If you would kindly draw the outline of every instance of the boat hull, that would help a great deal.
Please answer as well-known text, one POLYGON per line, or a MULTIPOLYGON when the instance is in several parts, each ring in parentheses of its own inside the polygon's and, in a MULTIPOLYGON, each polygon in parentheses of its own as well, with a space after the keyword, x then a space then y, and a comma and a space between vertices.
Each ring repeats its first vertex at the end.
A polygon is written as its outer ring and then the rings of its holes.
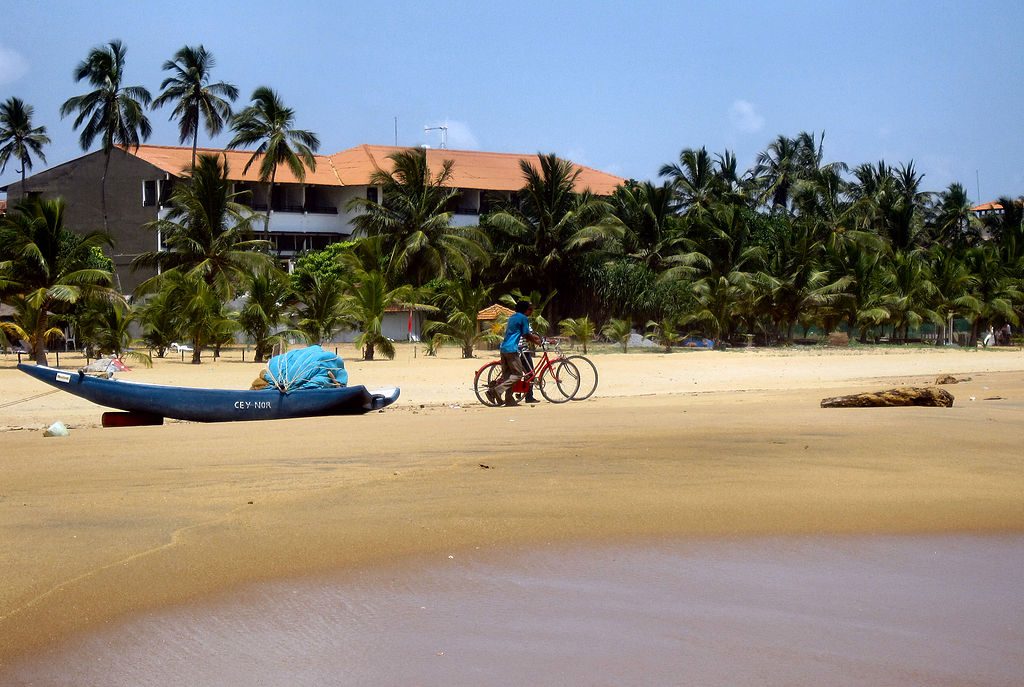
POLYGON ((399 397, 399 388, 370 391, 363 386, 353 386, 325 389, 306 389, 283 393, 276 390, 224 390, 147 384, 118 379, 104 379, 87 375, 81 372, 61 370, 39 365, 19 364, 18 369, 47 384, 100 405, 125 411, 175 419, 202 422, 248 421, 365 413, 388 406, 399 397))

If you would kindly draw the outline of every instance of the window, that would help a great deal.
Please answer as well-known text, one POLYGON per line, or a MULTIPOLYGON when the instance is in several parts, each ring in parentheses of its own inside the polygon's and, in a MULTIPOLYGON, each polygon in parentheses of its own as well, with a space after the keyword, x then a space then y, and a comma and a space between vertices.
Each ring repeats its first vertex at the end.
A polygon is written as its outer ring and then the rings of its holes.
POLYGON ((143 206, 146 207, 155 206, 157 197, 157 182, 154 180, 143 181, 143 206))
POLYGON ((378 204, 379 202, 378 188, 373 186, 367 188, 367 192, 366 195, 367 199, 378 204))
POLYGON ((165 205, 169 203, 173 190, 174 181, 171 179, 166 179, 160 185, 159 205, 165 205))

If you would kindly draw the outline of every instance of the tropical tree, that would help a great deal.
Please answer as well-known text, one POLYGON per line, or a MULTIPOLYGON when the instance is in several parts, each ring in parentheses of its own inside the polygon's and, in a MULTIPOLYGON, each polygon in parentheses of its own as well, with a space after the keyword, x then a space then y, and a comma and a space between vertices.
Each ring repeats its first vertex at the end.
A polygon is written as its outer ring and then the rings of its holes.
POLYGON ((896 251, 890 259, 885 295, 882 299, 889 313, 889 322, 892 326, 894 339, 906 341, 911 327, 915 328, 927 321, 940 324, 942 319, 931 306, 935 302, 936 288, 932 282, 928 262, 920 248, 909 251, 896 251))
POLYGON ((383 321, 386 310, 391 306, 413 307, 424 305, 416 302, 415 289, 410 285, 405 284, 394 288, 389 286, 386 275, 378 270, 367 271, 359 270, 348 276, 348 286, 345 301, 347 310, 360 333, 355 342, 362 350, 364 360, 373 360, 378 349, 388 360, 394 358, 395 350, 393 342, 383 334, 383 321))
POLYGON ((159 85, 162 91, 153 102, 153 107, 158 108, 168 104, 175 104, 170 119, 177 119, 179 126, 179 143, 192 140, 192 167, 196 166, 198 135, 201 125, 211 137, 218 135, 232 115, 230 103, 236 100, 239 92, 236 86, 225 82, 211 83, 211 72, 216 63, 214 57, 203 45, 195 46, 184 46, 175 53, 174 58, 163 63, 163 70, 172 73, 159 85))
POLYGON ((0 276, 9 283, 8 288, 24 299, 23 313, 32 314, 30 336, 31 353, 37 363, 46 365, 47 360, 45 344, 48 330, 48 315, 51 310, 76 303, 84 298, 102 298, 113 301, 123 297, 111 288, 112 272, 92 266, 92 247, 110 245, 109 237, 103 232, 92 232, 79 236, 64 227, 65 201, 34 198, 18 206, 0 222, 0 276))
POLYGON ((589 242, 596 240, 602 232, 588 231, 600 222, 611 221, 611 206, 604 200, 588 193, 575 193, 575 187, 580 171, 569 162, 550 154, 540 154, 537 167, 525 160, 519 162, 525 184, 513 205, 488 215, 487 224, 502 235, 503 243, 499 249, 500 263, 506 272, 505 281, 535 284, 541 292, 577 294, 580 282, 573 259, 589 242))
POLYGON ((344 328, 353 325, 354 320, 345 298, 346 284, 340 276, 310 272, 301 276, 294 289, 299 299, 294 311, 297 319, 296 329, 308 344, 322 344, 332 339, 335 333, 344 328))
POLYGON ((311 172, 316 170, 315 152, 319 149, 320 141, 312 131, 293 128, 295 113, 293 109, 285 106, 276 92, 262 85, 253 92, 250 105, 232 117, 231 124, 234 136, 228 144, 230 149, 256 145, 255 150, 243 169, 244 174, 258 160, 258 171, 260 180, 267 185, 267 207, 264 228, 265 235, 269 235, 269 224, 272 207, 272 193, 279 165, 285 165, 299 182, 304 181, 307 167, 311 172))
POLYGON ((283 325, 287 321, 289 307, 295 299, 287 275, 275 268, 257 270, 245 276, 244 286, 246 293, 245 302, 239 313, 239 324, 255 345, 255 362, 262 362, 269 357, 274 345, 282 340, 291 330, 284 329, 283 325))
POLYGON ((1000 197, 996 202, 1001 207, 1000 211, 987 216, 984 222, 985 227, 999 248, 1002 259, 1006 264, 1013 264, 1024 258, 1024 196, 1016 199, 1008 197, 1000 197))
POLYGON ((721 176, 716 173, 715 162, 704 146, 699 149, 685 149, 680 152, 678 163, 664 164, 659 171, 659 176, 667 177, 675 190, 681 211, 700 213, 709 210, 711 205, 719 200, 719 195, 724 189, 721 176))
POLYGON ((647 321, 648 337, 663 347, 665 353, 671 353, 673 346, 681 341, 684 335, 679 331, 677 321, 671 317, 656 321, 647 321))
POLYGON ((24 186, 27 170, 31 170, 33 163, 32 158, 33 154, 45 163, 45 158, 41 147, 50 143, 45 126, 35 126, 32 120, 34 112, 33 107, 24 103, 20 98, 10 97, 0 105, 0 174, 4 171, 9 161, 14 159, 20 166, 19 172, 21 176, 23 196, 25 192, 24 186))
POLYGON ((631 182, 617 188, 611 200, 614 215, 621 223, 621 228, 615 227, 623 254, 657 272, 671 263, 685 241, 681 223, 676 213, 675 188, 672 182, 666 182, 658 187, 649 182, 639 183, 631 182))
POLYGON ((76 82, 87 80, 96 90, 67 99, 60 108, 62 118, 77 112, 73 127, 81 130, 79 139, 82 150, 87 151, 98 136, 101 140, 101 148, 104 154, 104 166, 101 181, 101 205, 105 231, 109 231, 106 201, 106 183, 111 154, 115 146, 136 148, 151 135, 151 125, 143 110, 152 100, 149 91, 143 86, 123 86, 126 49, 120 40, 112 40, 105 46, 93 48, 82 62, 75 69, 73 74, 76 82))
POLYGON ((191 364, 201 364, 201 351, 211 345, 216 345, 224 341, 224 333, 234 329, 230 316, 226 311, 224 302, 213 286, 205 280, 201 274, 195 271, 170 270, 166 273, 160 288, 166 290, 168 300, 176 304, 181 330, 187 337, 193 348, 191 364))
POLYGON ((442 284, 435 298, 435 302, 443 319, 427 322, 423 331, 431 339, 431 347, 435 349, 445 344, 459 345, 462 350, 462 358, 474 358, 474 349, 483 344, 500 342, 501 336, 486 328, 481 330, 477 318, 478 313, 490 304, 491 287, 473 285, 462 280, 450 280, 442 284))
POLYGON ((612 318, 605 325, 601 330, 603 335, 613 342, 618 343, 622 346, 623 353, 628 352, 628 347, 632 333, 632 326, 629 320, 612 318))
POLYGON ((157 358, 163 358, 171 344, 183 338, 183 323, 180 318, 177 304, 173 299, 172 288, 163 288, 140 303, 135 308, 135 317, 142 330, 142 340, 145 345, 156 352, 157 358))
POLYGON ((176 184, 169 202, 170 208, 166 216, 145 226, 160 233, 168 249, 142 253, 132 261, 132 268, 158 268, 162 272, 139 286, 140 294, 155 290, 168 271, 186 272, 197 275, 213 288, 222 299, 229 299, 233 296, 237 282, 246 274, 273 266, 272 258, 260 249, 266 247, 266 242, 250 238, 252 215, 248 208, 236 202, 238 194, 232 193, 227 160, 212 154, 201 154, 197 165, 185 176, 184 183, 176 184))
POLYGON ((595 324, 586 316, 576 318, 570 318, 564 319, 558 324, 562 335, 569 337, 580 342, 582 346, 582 352, 585 356, 588 351, 588 342, 592 341, 596 333, 595 324))
POLYGON ((475 267, 485 265, 489 259, 490 243, 485 233, 477 227, 450 226, 453 212, 448 209, 451 203, 458 198, 459 191, 451 186, 454 162, 445 159, 435 176, 429 169, 426 150, 417 148, 395 152, 388 157, 393 166, 390 171, 377 170, 371 177, 370 184, 381 189, 384 196, 379 202, 361 197, 351 199, 347 208, 358 212, 353 224, 367 237, 381 237, 388 264, 388 270, 393 277, 407 279, 415 286, 421 286, 432 279, 469 278, 475 267))
POLYGON ((1015 311, 1015 306, 1024 302, 1024 293, 1011 265, 1007 264, 1001 257, 999 248, 989 244, 969 249, 965 255, 965 261, 972 275, 971 287, 964 301, 969 308, 968 317, 972 322, 971 344, 976 343, 978 336, 991 325, 1003 322, 1019 325, 1020 321, 1015 311))
POLYGON ((980 237, 977 227, 977 222, 971 208, 971 203, 964 188, 961 184, 954 182, 949 185, 947 189, 938 194, 938 204, 932 221, 936 240, 944 245, 954 247, 961 251, 968 247, 977 243, 980 237))
POLYGON ((152 360, 149 354, 134 349, 142 340, 134 337, 132 324, 137 319, 128 303, 122 300, 113 301, 105 299, 99 299, 86 304, 78 318, 79 326, 78 332, 80 340, 97 356, 109 354, 118 358, 127 358, 148 367, 152 366, 152 360))

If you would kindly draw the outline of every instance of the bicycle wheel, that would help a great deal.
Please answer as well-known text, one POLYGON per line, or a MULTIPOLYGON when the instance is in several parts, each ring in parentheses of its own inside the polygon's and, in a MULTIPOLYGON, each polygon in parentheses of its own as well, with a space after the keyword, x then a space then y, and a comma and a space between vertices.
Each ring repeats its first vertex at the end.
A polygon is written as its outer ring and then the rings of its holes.
POLYGON ((580 372, 579 388, 572 400, 585 400, 594 394, 598 384, 598 373, 596 367, 592 361, 584 356, 580 355, 573 355, 565 358, 565 360, 571 362, 580 372))
POLYGON ((488 398, 487 391, 493 388, 494 384, 501 374, 501 366, 500 362, 492 362, 479 369, 476 374, 474 380, 474 390, 477 398, 484 406, 493 407, 502 404, 493 402, 488 398))
POLYGON ((572 399, 579 389, 580 373, 573 363, 564 360, 551 367, 547 368, 540 380, 539 388, 544 398, 553 403, 564 403, 572 399))

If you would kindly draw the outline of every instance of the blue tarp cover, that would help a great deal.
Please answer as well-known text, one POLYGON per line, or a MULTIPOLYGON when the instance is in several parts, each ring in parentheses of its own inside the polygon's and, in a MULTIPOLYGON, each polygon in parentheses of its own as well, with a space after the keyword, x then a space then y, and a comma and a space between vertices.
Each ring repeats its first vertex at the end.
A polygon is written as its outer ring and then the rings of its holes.
POLYGON ((332 388, 347 385, 348 375, 342 359, 337 355, 326 351, 316 344, 308 347, 289 351, 281 355, 270 358, 264 377, 269 384, 268 388, 274 388, 280 391, 290 391, 300 389, 332 388))

